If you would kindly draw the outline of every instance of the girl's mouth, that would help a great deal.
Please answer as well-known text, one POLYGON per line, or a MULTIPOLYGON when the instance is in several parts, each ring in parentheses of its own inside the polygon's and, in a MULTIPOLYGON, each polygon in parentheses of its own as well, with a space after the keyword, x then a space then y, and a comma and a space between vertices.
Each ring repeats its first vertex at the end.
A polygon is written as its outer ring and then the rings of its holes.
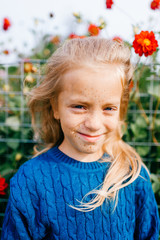
POLYGON ((100 135, 96 135, 92 136, 94 135, 89 135, 82 133, 78 132, 78 133, 82 139, 88 142, 96 142, 101 138, 102 134, 100 135))

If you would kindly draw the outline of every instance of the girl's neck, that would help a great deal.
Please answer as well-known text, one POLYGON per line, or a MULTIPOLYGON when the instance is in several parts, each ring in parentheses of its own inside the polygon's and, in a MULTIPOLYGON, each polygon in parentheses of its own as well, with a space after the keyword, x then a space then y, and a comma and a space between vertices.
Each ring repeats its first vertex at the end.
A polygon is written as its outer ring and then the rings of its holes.
POLYGON ((74 152, 72 151, 71 153, 63 144, 63 142, 58 148, 59 150, 68 156, 78 161, 83 162, 93 162, 97 161, 103 156, 104 152, 100 149, 98 152, 94 153, 85 153, 81 152, 81 154, 79 151, 78 155, 76 151, 74 152))

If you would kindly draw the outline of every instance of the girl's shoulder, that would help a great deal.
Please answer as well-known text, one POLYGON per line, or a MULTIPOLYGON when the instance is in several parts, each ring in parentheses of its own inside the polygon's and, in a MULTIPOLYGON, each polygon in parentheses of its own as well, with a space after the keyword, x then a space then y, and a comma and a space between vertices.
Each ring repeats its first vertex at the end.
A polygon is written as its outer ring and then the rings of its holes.
POLYGON ((149 193, 153 191, 152 188, 151 180, 150 177, 150 173, 148 169, 146 169, 148 168, 142 165, 140 173, 136 180, 134 182, 136 194, 140 195, 146 193, 148 195, 147 193, 149 193))
POLYGON ((49 150, 48 151, 43 153, 28 160, 20 166, 20 167, 11 180, 11 183, 17 181, 22 182, 27 180, 28 181, 37 181, 43 176, 51 175, 51 170, 54 169, 57 164, 55 160, 54 162, 54 158, 50 159, 49 150))
POLYGON ((144 239, 148 239, 147 236, 149 236, 153 239, 158 239, 159 220, 157 203, 155 197, 152 187, 151 181, 150 178, 150 174, 147 168, 143 165, 142 165, 140 174, 134 183, 135 185, 135 205, 137 224, 135 232, 135 239, 139 239, 139 236, 146 236, 142 238, 144 239))
POLYGON ((46 189, 51 192, 55 180, 55 176, 57 177, 55 173, 55 168, 54 160, 51 161, 47 152, 44 153, 31 159, 27 161, 23 164, 21 166, 18 170, 10 180, 10 200, 14 206, 18 209, 23 212, 27 211, 30 212, 30 208, 34 208, 34 204, 38 206, 39 202, 41 199, 45 199, 46 193, 46 189))
POLYGON ((140 173, 137 179, 136 180, 137 184, 144 183, 148 183, 146 182, 150 183, 150 173, 148 169, 145 165, 142 165, 141 168, 140 173))

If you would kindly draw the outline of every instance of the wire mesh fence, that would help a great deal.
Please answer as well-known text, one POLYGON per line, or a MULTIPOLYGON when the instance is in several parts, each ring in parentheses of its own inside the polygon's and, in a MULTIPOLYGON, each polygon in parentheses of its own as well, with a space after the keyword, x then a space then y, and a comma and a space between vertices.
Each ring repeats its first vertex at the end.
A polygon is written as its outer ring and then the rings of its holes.
MULTIPOLYGON (((21 164, 32 156, 33 148, 34 144, 38 141, 34 137, 31 125, 31 120, 26 103, 25 94, 29 92, 36 84, 37 86, 43 77, 46 60, 23 60, 18 62, 10 64, 1 64, 0 67, 0 147, 0 160, 1 164, 0 169, 0 175, 5 177, 9 182, 10 177, 14 174, 21 164)), ((142 76, 138 76, 141 81, 135 79, 135 84, 132 90, 127 119, 128 125, 127 130, 124 136, 124 140, 134 147, 139 153, 151 172, 157 174, 158 177, 160 173, 160 100, 159 96, 160 90, 159 91, 160 83, 160 65, 147 66, 143 69, 142 76), (140 86, 140 91, 136 89, 139 84, 140 86), (145 70, 148 74, 144 74, 145 70), (145 81, 145 85, 143 85, 143 81, 145 81)), ((0 222, 1 228, 7 201, 5 195, 0 198, 0 222)), ((157 195, 158 203, 160 203, 159 199, 159 195, 157 195)), ((159 184, 159 190, 160 188, 160 182, 159 184)))
MULTIPOLYGON (((32 87, 39 83, 40 79, 42 76, 42 68, 46 62, 42 60, 35 60, 33 61, 22 61, 10 64, 1 64, 0 67, 0 164, 0 175, 5 177, 8 181, 13 175, 22 163, 24 162, 32 156, 33 146, 37 141, 34 139, 33 134, 31 127, 31 121, 26 102, 25 94, 29 92, 32 87)), ((0 195, 0 234, 5 210, 7 203, 7 198, 4 197, 9 196, 9 188, 6 196, 0 195)))
POLYGON ((1 65, 0 74, 0 78, 1 80, 0 85, 1 89, 0 94, 0 103, 1 107, 0 114, 0 123, 1 133, 0 140, 1 146, 4 146, 3 151, 3 156, 5 159, 9 157, 10 153, 10 149, 17 149, 20 144, 19 149, 21 153, 25 153, 26 148, 31 147, 35 141, 32 134, 31 129, 31 121, 26 104, 25 98, 25 94, 29 92, 32 87, 36 84, 38 84, 41 76, 40 73, 41 66, 45 63, 45 61, 39 60, 35 60, 29 63, 24 61, 15 64, 5 65, 1 65), (33 66, 34 63, 34 71, 32 75, 27 73, 32 69, 26 69, 33 66))

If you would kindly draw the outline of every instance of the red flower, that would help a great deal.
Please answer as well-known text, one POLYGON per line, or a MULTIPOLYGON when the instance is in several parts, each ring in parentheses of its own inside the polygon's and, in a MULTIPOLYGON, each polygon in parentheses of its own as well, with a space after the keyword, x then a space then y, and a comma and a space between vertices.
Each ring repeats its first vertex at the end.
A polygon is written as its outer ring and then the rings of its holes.
POLYGON ((112 5, 113 5, 113 1, 111 0, 106 0, 106 8, 111 9, 112 5))
POLYGON ((5 181, 5 178, 0 177, 0 195, 4 195, 7 194, 3 191, 8 187, 8 185, 5 181))
POLYGON ((8 18, 4 18, 3 23, 3 28, 5 31, 9 29, 8 28, 12 25, 11 24, 8 18))
POLYGON ((158 46, 158 43, 153 32, 151 31, 152 32, 145 31, 141 31, 141 33, 140 34, 136 34, 135 36, 135 40, 133 42, 133 48, 135 49, 135 53, 139 54, 139 56, 142 56, 143 54, 147 57, 148 55, 152 55, 156 50, 158 46))
POLYGON ((8 50, 5 50, 4 49, 3 54, 8 55, 9 53, 9 51, 8 50))
POLYGON ((160 9, 160 0, 153 0, 150 5, 150 6, 152 10, 159 9, 160 9))
POLYGON ((88 28, 88 31, 91 36, 95 36, 99 35, 100 30, 99 27, 95 26, 97 25, 91 24, 90 24, 88 28))
POLYGON ((121 43, 122 42, 123 42, 122 38, 121 38, 117 36, 113 38, 113 41, 116 41, 121 43))
POLYGON ((70 39, 77 38, 78 38, 78 35, 71 33, 69 36, 70 39))
POLYGON ((85 36, 79 36, 77 35, 72 33, 72 34, 69 35, 69 39, 78 38, 82 38, 80 39, 87 37, 85 36))

